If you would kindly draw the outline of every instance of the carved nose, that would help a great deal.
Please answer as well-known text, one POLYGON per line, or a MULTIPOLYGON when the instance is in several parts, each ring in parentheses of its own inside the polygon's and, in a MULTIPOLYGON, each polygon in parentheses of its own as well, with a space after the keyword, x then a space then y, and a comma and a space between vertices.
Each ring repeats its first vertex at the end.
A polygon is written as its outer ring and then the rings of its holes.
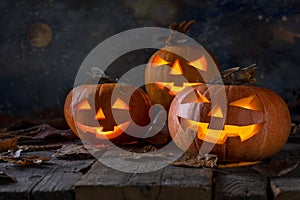
POLYGON ((183 73, 180 63, 178 59, 176 59, 172 66, 170 73, 170 74, 175 75, 182 75, 183 73))
POLYGON ((106 118, 102 109, 103 108, 99 108, 95 117, 96 120, 102 120, 106 119, 106 118))
POLYGON ((208 116, 220 118, 224 118, 222 110, 220 106, 219 105, 215 105, 217 106, 214 106, 210 112, 209 111, 208 116))

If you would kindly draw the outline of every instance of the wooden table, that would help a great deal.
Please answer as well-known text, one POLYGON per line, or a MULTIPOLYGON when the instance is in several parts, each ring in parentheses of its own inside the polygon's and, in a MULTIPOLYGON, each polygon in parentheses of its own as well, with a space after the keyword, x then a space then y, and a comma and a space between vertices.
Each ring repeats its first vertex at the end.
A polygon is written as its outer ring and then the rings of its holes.
MULTIPOLYGON (((142 174, 126 173, 109 168, 94 159, 80 160, 68 160, 54 159, 49 163, 34 167, 22 167, 7 163, 0 162, 0 172, 4 172, 16 177, 17 183, 0 184, 0 200, 17 199, 46 199, 65 200, 78 199, 83 200, 104 199, 187 199, 191 200, 196 199, 253 199, 257 200, 262 199, 296 199, 300 199, 300 165, 294 170, 287 174, 279 177, 268 177, 259 173, 250 166, 220 169, 220 171, 204 168, 190 168, 169 166, 157 171, 142 174)), ((300 140, 296 137, 291 139, 281 151, 270 160, 287 160, 300 161, 300 140)), ((54 151, 45 151, 41 152, 34 152, 35 154, 49 156, 53 155, 54 151)))

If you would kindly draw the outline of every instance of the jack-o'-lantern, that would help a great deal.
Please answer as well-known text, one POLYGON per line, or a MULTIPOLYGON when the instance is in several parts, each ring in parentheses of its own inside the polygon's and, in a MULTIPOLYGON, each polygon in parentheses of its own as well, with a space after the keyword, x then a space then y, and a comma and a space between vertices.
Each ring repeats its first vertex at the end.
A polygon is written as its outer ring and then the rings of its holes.
MULTIPOLYGON (((215 80, 219 73, 218 67, 216 66, 215 62, 208 52, 204 48, 183 43, 176 43, 174 44, 170 44, 162 48, 154 53, 149 60, 145 72, 145 77, 146 89, 150 99, 153 104, 161 104, 167 110, 168 110, 172 100, 182 90, 187 87, 198 85, 204 82, 209 82, 215 80)), ((191 24, 187 22, 185 30, 177 30, 185 33, 191 24)), ((185 26, 183 23, 182 27, 185 26)))
POLYGON ((203 84, 192 89, 182 91, 174 100, 171 105, 168 120, 170 133, 178 146, 193 154, 198 155, 201 146, 204 142, 211 143, 216 143, 211 152, 217 155, 220 161, 234 162, 249 161, 255 161, 267 158, 278 152, 287 141, 290 131, 290 115, 287 106, 280 96, 269 90, 253 86, 246 86, 228 85, 224 87, 227 98, 226 106, 228 110, 224 110, 223 106, 216 104, 212 107, 210 91, 215 92, 214 97, 218 96, 220 85, 210 85, 208 86, 203 84), (210 123, 213 118, 218 122, 218 120, 223 122, 221 128, 210 123), (195 138, 190 144, 186 144, 190 133, 195 133, 195 138))
POLYGON ((100 139, 110 139, 117 142, 124 143, 129 142, 134 139, 134 138, 124 132, 129 128, 133 122, 140 126, 146 126, 150 121, 149 114, 148 114, 151 104, 146 94, 140 89, 133 86, 122 84, 112 84, 84 85, 78 86, 71 91, 66 98, 64 110, 66 120, 73 132, 81 138, 90 140, 94 138, 95 140, 100 139), (131 96, 129 96, 131 90, 133 92, 131 96), (129 111, 129 115, 125 113, 129 111))

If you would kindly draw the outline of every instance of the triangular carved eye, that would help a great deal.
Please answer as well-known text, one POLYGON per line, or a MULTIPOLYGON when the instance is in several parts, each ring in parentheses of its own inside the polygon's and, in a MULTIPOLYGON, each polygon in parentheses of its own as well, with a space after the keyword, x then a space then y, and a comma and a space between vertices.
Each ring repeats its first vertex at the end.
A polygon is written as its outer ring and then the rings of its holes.
POLYGON ((96 120, 101 120, 106 119, 106 118, 102 109, 103 108, 99 108, 95 117, 96 120))
POLYGON ((158 56, 155 56, 152 62, 152 66, 155 67, 163 65, 165 65, 169 64, 169 62, 163 59, 157 55, 158 56))
POLYGON ((116 109, 129 110, 129 108, 127 104, 121 99, 119 98, 118 97, 112 106, 113 109, 116 109))
POLYGON ((80 102, 76 105, 75 106, 77 109, 82 110, 91 110, 91 107, 87 99, 84 100, 80 102))
POLYGON ((172 66, 170 73, 170 74, 175 75, 182 75, 183 73, 182 69, 180 65, 180 63, 178 59, 176 59, 172 66))
POLYGON ((240 107, 251 110, 255 110, 258 111, 263 112, 264 110, 263 106, 260 101, 256 95, 252 95, 252 96, 241 99, 235 101, 230 103, 231 106, 235 106, 240 107))
POLYGON ((202 71, 207 71, 207 62, 204 56, 200 57, 200 58, 190 62, 188 64, 202 71))
POLYGON ((222 118, 224 117, 223 114, 221 107, 219 105, 215 105, 217 106, 214 106, 208 114, 208 116, 222 118))

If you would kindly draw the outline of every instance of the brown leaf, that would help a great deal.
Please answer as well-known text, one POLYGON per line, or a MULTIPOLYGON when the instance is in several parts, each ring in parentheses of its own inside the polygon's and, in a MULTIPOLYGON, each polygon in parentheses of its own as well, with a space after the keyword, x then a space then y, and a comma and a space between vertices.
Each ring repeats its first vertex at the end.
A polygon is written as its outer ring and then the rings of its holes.
POLYGON ((48 144, 44 145, 18 145, 18 148, 22 150, 23 151, 27 152, 38 151, 42 151, 55 150, 59 149, 64 145, 62 144, 48 144))
POLYGON ((77 139, 77 138, 73 133, 71 130, 63 130, 57 129, 47 124, 42 124, 23 129, 16 130, 12 131, 8 131, 4 133, 7 135, 13 137, 18 137, 19 141, 24 140, 30 139, 33 140, 55 139, 60 140, 64 139, 67 140, 77 139))
POLYGON ((7 162, 8 162, 19 165, 39 165, 45 162, 45 161, 49 161, 50 159, 49 157, 41 156, 28 156, 16 158, 8 156, 2 156, 0 159, 1 160, 7 162))
POLYGON ((0 136, 0 152, 2 152, 13 149, 16 149, 17 145, 17 138, 15 137, 6 137, 4 135, 2 139, 0 136))
POLYGON ((0 172, 0 185, 2 184, 15 183, 17 182, 16 178, 6 173, 2 172, 0 172))
POLYGON ((77 138, 71 130, 60 130, 53 127, 49 125, 44 125, 42 129, 33 136, 33 139, 65 139, 70 140, 75 139, 77 138))
POLYGON ((262 164, 253 166, 252 168, 262 174, 266 176, 271 177, 281 176, 286 174, 294 170, 298 166, 299 162, 300 161, 295 162, 287 160, 283 161, 277 162, 273 162, 268 164, 262 164))
POLYGON ((70 144, 72 145, 64 145, 61 149, 57 150, 57 153, 53 155, 61 159, 73 160, 84 159, 90 159, 94 158, 89 151, 89 150, 84 147, 84 145, 70 144))
POLYGON ((218 157, 217 156, 212 154, 208 154, 203 157, 188 155, 190 154, 185 154, 185 156, 183 160, 178 160, 172 163, 172 165, 176 166, 191 167, 199 168, 200 167, 207 167, 212 168, 216 166, 217 164, 218 157))

